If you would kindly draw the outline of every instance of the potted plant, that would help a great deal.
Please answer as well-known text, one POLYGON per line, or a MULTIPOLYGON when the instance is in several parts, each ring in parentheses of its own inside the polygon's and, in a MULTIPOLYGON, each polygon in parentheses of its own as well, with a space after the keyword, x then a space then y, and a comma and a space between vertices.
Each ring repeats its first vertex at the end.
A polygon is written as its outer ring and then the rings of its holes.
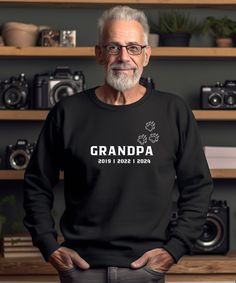
POLYGON ((203 24, 203 31, 205 34, 208 33, 212 35, 215 39, 216 41, 216 45, 219 47, 231 47, 232 45, 232 37, 234 22, 226 16, 222 18, 218 19, 212 16, 208 16, 205 20, 203 24))
POLYGON ((199 31, 199 25, 197 24, 195 19, 188 14, 174 10, 170 10, 172 11, 160 13, 159 17, 158 24, 151 22, 151 29, 156 31, 160 37, 160 46, 189 46, 190 39, 193 32, 199 31))

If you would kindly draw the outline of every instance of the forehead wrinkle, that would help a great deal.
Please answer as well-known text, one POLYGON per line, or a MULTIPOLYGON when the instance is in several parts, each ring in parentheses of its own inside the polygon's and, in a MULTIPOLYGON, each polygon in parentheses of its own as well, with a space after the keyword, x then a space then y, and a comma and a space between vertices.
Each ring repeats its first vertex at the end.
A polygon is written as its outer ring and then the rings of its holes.
POLYGON ((142 27, 138 22, 134 21, 127 21, 113 20, 107 22, 104 27, 103 34, 103 41, 108 42, 118 42, 123 44, 123 42, 131 41, 132 43, 134 42, 139 44, 141 43, 142 44, 144 40, 143 28, 142 27))

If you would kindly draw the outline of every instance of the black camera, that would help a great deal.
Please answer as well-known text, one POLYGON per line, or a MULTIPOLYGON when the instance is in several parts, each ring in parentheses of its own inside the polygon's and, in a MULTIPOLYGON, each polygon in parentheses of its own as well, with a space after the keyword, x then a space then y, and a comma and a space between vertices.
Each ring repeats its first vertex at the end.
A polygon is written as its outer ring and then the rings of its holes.
MULTIPOLYGON (((226 254, 229 249, 229 208, 226 201, 218 200, 212 200, 208 209, 207 218, 203 228, 203 231, 200 237, 196 242, 192 250, 192 254, 226 254)), ((178 222, 179 215, 177 211, 173 211, 171 220, 168 229, 168 233, 173 232, 178 222)))
POLYGON ((139 85, 140 84, 147 88, 148 89, 153 90, 151 89, 155 89, 155 85, 153 79, 150 77, 141 77, 139 81, 139 85))
POLYGON ((52 73, 41 74, 35 75, 34 82, 35 93, 34 96, 34 107, 37 109, 47 109, 51 108, 59 101, 64 97, 73 95, 84 90, 85 88, 85 81, 83 73, 79 71, 72 73, 68 67, 57 67, 55 71, 52 73))
POLYGON ((18 139, 15 145, 9 144, 6 148, 6 167, 10 169, 21 170, 26 168, 29 162, 31 156, 36 144, 36 142, 32 143, 28 143, 27 140, 23 139, 18 139))
POLYGON ((226 80, 224 84, 217 82, 215 86, 201 86, 201 107, 204 109, 236 109, 236 80, 226 80))
POLYGON ((24 74, 20 74, 18 78, 12 77, 8 80, 7 80, 0 82, 0 109, 25 109, 29 108, 29 86, 24 74))

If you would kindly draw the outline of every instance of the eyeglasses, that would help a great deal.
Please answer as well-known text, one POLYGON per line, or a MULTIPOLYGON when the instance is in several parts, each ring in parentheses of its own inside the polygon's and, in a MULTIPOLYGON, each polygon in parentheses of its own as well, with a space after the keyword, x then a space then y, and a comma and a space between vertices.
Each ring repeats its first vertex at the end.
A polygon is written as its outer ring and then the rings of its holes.
POLYGON ((105 48, 106 52, 110 55, 118 55, 120 52, 122 47, 125 47, 129 55, 140 55, 142 53, 142 49, 146 47, 147 47, 147 45, 131 44, 127 45, 111 44, 113 43, 105 45, 102 47, 105 48))

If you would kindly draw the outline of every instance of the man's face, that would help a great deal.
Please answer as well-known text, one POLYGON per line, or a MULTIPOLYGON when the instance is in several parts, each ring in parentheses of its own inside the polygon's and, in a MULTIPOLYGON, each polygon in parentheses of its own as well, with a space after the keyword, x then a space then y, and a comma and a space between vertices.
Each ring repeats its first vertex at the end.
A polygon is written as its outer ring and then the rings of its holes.
POLYGON ((141 50, 141 54, 137 55, 133 55, 128 53, 126 47, 121 47, 118 54, 109 54, 108 50, 102 47, 112 44, 116 46, 120 46, 136 44, 143 46, 144 44, 144 32, 142 26, 136 21, 127 21, 115 20, 107 23, 104 29, 103 40, 102 45, 97 52, 98 61, 105 66, 106 74, 106 82, 114 88, 120 91, 124 91, 134 86, 138 83, 143 71, 143 67, 147 65, 149 60, 150 54, 150 47, 146 47, 141 50))

